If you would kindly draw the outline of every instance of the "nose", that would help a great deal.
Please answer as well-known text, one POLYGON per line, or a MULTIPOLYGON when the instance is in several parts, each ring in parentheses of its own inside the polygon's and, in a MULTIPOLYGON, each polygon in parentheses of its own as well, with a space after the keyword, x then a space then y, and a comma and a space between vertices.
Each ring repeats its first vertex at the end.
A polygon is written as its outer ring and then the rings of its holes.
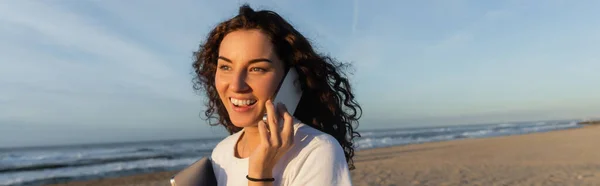
POLYGON ((241 72, 235 73, 231 79, 231 81, 229 85, 231 90, 237 92, 241 92, 246 91, 250 88, 249 87, 246 81, 247 80, 246 76, 247 77, 246 73, 243 71, 241 72))

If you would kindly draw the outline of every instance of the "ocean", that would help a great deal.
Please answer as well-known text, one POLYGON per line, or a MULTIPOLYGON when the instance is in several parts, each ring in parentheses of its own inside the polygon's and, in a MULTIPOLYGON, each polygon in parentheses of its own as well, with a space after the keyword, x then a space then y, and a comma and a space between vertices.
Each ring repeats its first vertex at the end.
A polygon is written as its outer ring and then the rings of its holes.
MULTIPOLYGON (((214 138, 210 139, 180 140, 110 144, 99 144, 25 148, 12 148, 0 149, 0 185, 39 185, 77 180, 95 179, 105 177, 112 177, 152 172, 177 170, 185 167, 202 157, 209 155, 212 149, 222 138, 214 138)), ((429 127, 385 129, 360 131, 361 137, 355 141, 357 151, 372 148, 469 138, 478 138, 524 134, 582 127, 578 124, 578 121, 554 121, 524 122, 489 124, 429 127)))

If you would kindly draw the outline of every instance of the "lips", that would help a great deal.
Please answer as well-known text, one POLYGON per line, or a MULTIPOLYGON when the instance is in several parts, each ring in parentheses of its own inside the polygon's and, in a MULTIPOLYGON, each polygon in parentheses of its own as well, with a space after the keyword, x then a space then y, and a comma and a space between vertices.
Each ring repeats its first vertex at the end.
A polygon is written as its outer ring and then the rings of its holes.
POLYGON ((253 109, 255 106, 257 102, 258 101, 254 99, 250 99, 236 98, 231 97, 229 100, 232 108, 234 111, 244 113, 242 112, 247 112, 253 109))
POLYGON ((255 99, 247 99, 233 98, 234 97, 230 98, 230 103, 231 101, 234 105, 239 106, 246 106, 255 104, 258 101, 255 99))

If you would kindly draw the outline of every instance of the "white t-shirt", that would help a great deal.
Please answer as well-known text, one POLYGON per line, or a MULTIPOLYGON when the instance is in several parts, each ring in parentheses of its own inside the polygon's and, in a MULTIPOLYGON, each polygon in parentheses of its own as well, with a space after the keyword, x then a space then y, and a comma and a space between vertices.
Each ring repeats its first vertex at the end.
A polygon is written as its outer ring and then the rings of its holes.
MULTIPOLYGON (((351 179, 349 170, 345 158, 344 151, 335 138, 328 134, 320 131, 302 123, 299 120, 295 119, 294 129, 295 133, 294 140, 294 145, 279 161, 273 169, 274 186, 351 186, 351 179)), ((216 178, 219 186, 240 186, 249 184, 246 176, 248 172, 248 158, 239 158, 235 156, 235 145, 244 129, 227 137, 218 144, 212 151, 211 160, 216 178)))

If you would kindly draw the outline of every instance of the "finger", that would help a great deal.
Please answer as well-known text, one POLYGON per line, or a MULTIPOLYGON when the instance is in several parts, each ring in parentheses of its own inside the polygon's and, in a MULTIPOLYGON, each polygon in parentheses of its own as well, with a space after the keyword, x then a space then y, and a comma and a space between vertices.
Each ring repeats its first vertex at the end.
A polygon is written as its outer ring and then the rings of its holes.
POLYGON ((271 100, 268 100, 266 106, 267 111, 268 115, 268 125, 270 133, 270 140, 272 146, 278 147, 280 144, 280 139, 278 123, 278 117, 276 109, 274 105, 271 100))
POLYGON ((278 132, 280 135, 283 130, 285 122, 284 113, 287 110, 285 104, 281 103, 279 103, 276 108, 277 116, 278 116, 277 120, 279 132, 278 132))
POLYGON ((258 126, 260 139, 261 143, 265 145, 269 145, 269 136, 268 138, 269 133, 267 131, 266 125, 263 121, 259 121, 258 126))
POLYGON ((292 115, 288 112, 286 107, 284 106, 286 105, 282 105, 279 110, 280 110, 280 115, 284 116, 283 117, 283 128, 281 132, 282 144, 284 146, 291 147, 293 144, 294 135, 293 130, 293 119, 292 115))

